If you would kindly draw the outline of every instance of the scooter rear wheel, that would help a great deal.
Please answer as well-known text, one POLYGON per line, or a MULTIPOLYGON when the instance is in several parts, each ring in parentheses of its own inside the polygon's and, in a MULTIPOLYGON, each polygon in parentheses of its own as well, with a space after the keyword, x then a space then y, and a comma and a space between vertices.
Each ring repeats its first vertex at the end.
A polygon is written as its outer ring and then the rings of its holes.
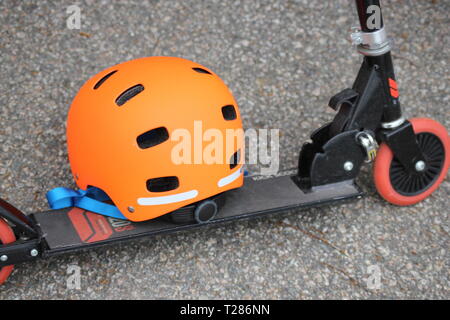
POLYGON ((412 205, 424 200, 436 190, 446 177, 450 164, 450 139, 446 128, 439 123, 431 119, 423 118, 410 119, 419 145, 426 159, 426 165, 422 171, 413 173, 407 172, 398 160, 394 157, 393 153, 387 144, 383 143, 380 148, 374 166, 374 177, 375 185, 380 195, 387 201, 395 205, 404 206, 412 205))
MULTIPOLYGON (((6 244, 11 243, 16 241, 16 238, 11 228, 4 220, 0 218, 0 241, 2 244, 6 244)), ((6 266, 0 269, 0 285, 3 284, 10 275, 12 272, 14 267, 15 266, 11 265, 10 266, 6 266)))

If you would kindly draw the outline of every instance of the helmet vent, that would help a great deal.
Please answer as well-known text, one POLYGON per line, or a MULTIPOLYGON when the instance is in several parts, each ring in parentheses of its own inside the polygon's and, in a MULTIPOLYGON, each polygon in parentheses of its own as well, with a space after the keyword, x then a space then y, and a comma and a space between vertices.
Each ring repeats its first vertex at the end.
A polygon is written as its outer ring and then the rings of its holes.
POLYGON ((133 98, 144 90, 144 89, 143 85, 139 84, 130 88, 125 91, 116 99, 116 103, 118 106, 122 106, 123 105, 131 99, 133 98))
POLYGON ((233 154, 230 160, 230 168, 231 170, 235 168, 238 164, 240 161, 240 150, 239 150, 233 154))
POLYGON ((235 120, 237 117, 236 111, 233 105, 229 105, 222 107, 222 114, 224 119, 229 121, 230 120, 235 120))
POLYGON ((208 71, 202 68, 192 68, 193 70, 199 73, 206 74, 210 74, 211 76, 211 72, 208 71))
POLYGON ((143 149, 147 149, 153 147, 162 143, 169 139, 169 134, 166 128, 164 127, 158 127, 160 128, 153 129, 144 133, 137 137, 137 142, 140 148, 143 149))
POLYGON ((164 192, 174 190, 178 188, 179 186, 179 179, 175 176, 170 176, 168 177, 163 177, 155 178, 147 180, 147 187, 148 191, 153 192, 164 192))
POLYGON ((94 87, 94 90, 96 90, 110 77, 118 71, 116 70, 115 70, 111 72, 106 75, 97 82, 94 87))

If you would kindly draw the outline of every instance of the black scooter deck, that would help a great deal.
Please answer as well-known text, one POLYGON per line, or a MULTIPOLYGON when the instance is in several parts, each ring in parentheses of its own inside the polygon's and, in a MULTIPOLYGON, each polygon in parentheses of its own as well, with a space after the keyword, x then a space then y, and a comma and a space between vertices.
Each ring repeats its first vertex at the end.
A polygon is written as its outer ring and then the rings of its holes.
POLYGON ((104 245, 115 242, 181 231, 234 220, 250 218, 267 214, 285 211, 298 208, 312 207, 354 198, 362 196, 362 194, 358 186, 352 181, 342 182, 334 185, 318 188, 311 192, 305 193, 294 183, 290 175, 262 180, 256 180, 247 177, 243 187, 229 192, 225 205, 214 220, 204 224, 192 224, 176 225, 160 219, 137 223, 110 218, 75 208, 56 210, 33 214, 35 220, 41 229, 45 242, 48 247, 44 254, 48 256, 104 245))

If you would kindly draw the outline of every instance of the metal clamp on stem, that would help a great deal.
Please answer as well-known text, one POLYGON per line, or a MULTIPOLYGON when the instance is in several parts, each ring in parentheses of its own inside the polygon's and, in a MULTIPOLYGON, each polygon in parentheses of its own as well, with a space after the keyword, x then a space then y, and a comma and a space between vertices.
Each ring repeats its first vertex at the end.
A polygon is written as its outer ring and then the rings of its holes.
POLYGON ((351 32, 351 40, 353 45, 357 46, 358 52, 364 55, 369 56, 379 56, 385 54, 391 50, 391 44, 388 38, 384 26, 382 29, 372 32, 365 32, 361 31, 359 27, 352 27, 351 32))
POLYGON ((364 149, 367 155, 366 162, 367 163, 369 163, 375 160, 377 154, 377 150, 379 146, 377 142, 370 132, 363 131, 356 135, 357 142, 364 148, 364 149))
POLYGON ((394 121, 390 122, 385 122, 381 123, 382 128, 385 129, 393 129, 397 128, 403 124, 406 120, 404 117, 400 117, 400 118, 394 121))

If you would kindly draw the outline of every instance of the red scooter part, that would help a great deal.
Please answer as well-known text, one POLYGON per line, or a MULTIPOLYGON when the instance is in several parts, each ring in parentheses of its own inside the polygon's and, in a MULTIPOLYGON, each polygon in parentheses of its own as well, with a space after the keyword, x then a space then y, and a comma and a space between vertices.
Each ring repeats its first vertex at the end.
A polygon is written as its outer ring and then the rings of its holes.
MULTIPOLYGON (((16 241, 16 238, 10 226, 4 220, 0 218, 0 240, 1 244, 8 244, 16 241)), ((0 269, 0 285, 3 284, 10 275, 12 272, 14 267, 15 266, 11 265, 10 266, 6 266, 0 269)))
POLYGON ((393 153, 387 144, 383 143, 380 148, 374 166, 374 179, 376 187, 379 193, 386 201, 399 206, 406 206, 415 204, 424 200, 428 197, 436 190, 446 177, 450 164, 450 139, 446 128, 439 123, 431 119, 425 118, 410 119, 419 145, 426 159, 426 165, 417 172, 413 173, 408 173, 394 156, 393 153))

